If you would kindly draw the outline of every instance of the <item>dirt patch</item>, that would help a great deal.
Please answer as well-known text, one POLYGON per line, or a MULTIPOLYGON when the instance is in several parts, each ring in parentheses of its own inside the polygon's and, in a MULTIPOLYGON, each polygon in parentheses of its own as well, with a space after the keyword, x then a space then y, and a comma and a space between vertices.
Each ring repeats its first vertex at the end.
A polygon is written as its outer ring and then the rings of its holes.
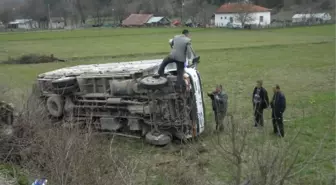
POLYGON ((50 56, 44 55, 31 54, 27 55, 24 55, 20 57, 16 58, 11 58, 7 61, 2 62, 2 63, 7 64, 34 64, 43 63, 60 62, 65 62, 65 60, 57 58, 52 54, 50 56))

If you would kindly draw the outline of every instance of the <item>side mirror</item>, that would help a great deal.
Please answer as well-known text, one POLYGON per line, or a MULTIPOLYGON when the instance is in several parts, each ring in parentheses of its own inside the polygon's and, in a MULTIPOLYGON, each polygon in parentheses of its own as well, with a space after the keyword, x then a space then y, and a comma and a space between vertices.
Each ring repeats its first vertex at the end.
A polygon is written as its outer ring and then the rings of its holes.
POLYGON ((200 56, 195 57, 192 61, 192 64, 195 64, 200 62, 200 56))
POLYGON ((197 64, 200 63, 200 56, 198 56, 194 58, 193 57, 192 64, 189 65, 188 68, 195 68, 196 69, 197 68, 197 64))

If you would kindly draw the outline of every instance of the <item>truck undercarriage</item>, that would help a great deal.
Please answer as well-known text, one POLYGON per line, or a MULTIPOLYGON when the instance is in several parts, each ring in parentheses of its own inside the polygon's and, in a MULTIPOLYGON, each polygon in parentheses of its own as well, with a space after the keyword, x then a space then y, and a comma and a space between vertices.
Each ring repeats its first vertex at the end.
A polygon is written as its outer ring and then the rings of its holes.
POLYGON ((195 136, 196 125, 195 124, 196 120, 195 101, 192 92, 178 93, 174 89, 176 81, 176 77, 174 70, 167 72, 167 76, 155 79, 150 76, 158 69, 158 60, 154 61, 103 64, 92 66, 77 66, 70 68, 62 69, 42 74, 38 78, 35 90, 50 116, 54 119, 63 120, 66 122, 80 122, 93 124, 94 128, 100 131, 106 131, 131 136, 145 137, 148 142, 155 145, 164 145, 169 143, 173 137, 184 139, 195 136))

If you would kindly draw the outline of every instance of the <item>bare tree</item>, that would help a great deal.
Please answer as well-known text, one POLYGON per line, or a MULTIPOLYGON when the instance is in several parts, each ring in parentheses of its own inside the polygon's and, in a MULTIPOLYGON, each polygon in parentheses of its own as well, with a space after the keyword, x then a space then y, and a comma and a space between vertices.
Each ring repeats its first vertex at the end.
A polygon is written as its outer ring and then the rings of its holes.
POLYGON ((144 14, 148 14, 152 13, 152 2, 149 0, 141 0, 138 5, 137 9, 137 13, 144 14))
POLYGON ((113 0, 112 2, 113 16, 115 21, 116 19, 118 23, 122 23, 121 22, 125 17, 126 15, 127 17, 127 12, 126 7, 127 9, 127 3, 123 0, 113 0))
MULTIPOLYGON (((223 135, 218 134, 217 140, 212 140, 215 147, 227 164, 231 165, 227 172, 230 173, 233 178, 233 184, 239 185, 244 181, 249 184, 268 185, 282 185, 286 184, 296 176, 309 165, 315 166, 319 162, 318 157, 319 154, 323 148, 325 137, 321 139, 316 148, 312 150, 311 155, 304 159, 299 159, 300 149, 297 145, 296 141, 300 133, 300 131, 288 141, 281 140, 277 141, 272 141, 267 131, 255 132, 251 132, 246 126, 242 118, 235 120, 233 115, 228 115, 228 127, 223 135), (256 145, 254 140, 257 136, 258 142, 256 145)), ((334 159, 334 154, 330 154, 330 158, 323 160, 330 160, 334 159)))
POLYGON ((64 26, 67 26, 69 22, 68 23, 69 19, 74 15, 72 15, 75 9, 75 8, 71 1, 65 0, 58 0, 58 4, 57 2, 52 8, 51 13, 52 16, 61 17, 64 19, 64 26))
POLYGON ((10 9, 5 9, 1 11, 0 12, 0 20, 6 27, 8 23, 14 18, 13 15, 12 10, 10 9))
POLYGON ((241 0, 239 1, 232 6, 235 6, 234 10, 235 9, 237 13, 237 14, 235 17, 236 20, 241 23, 242 27, 243 27, 248 23, 252 22, 252 21, 256 20, 256 17, 255 17, 253 12, 255 12, 254 7, 252 2, 248 0, 241 0))
POLYGON ((211 17, 215 11, 218 7, 208 3, 207 1, 203 1, 203 2, 200 7, 201 7, 199 11, 196 16, 196 21, 202 24, 203 24, 203 26, 207 25, 210 21, 211 17))
POLYGON ((85 5, 85 1, 86 2, 88 1, 73 0, 73 4, 74 4, 80 16, 81 23, 84 24, 85 24, 86 16, 84 12, 86 7, 85 5))
POLYGON ((23 16, 34 20, 38 22, 39 29, 40 28, 48 28, 49 19, 48 16, 48 5, 42 0, 27 0, 27 1, 22 11, 23 16))
POLYGON ((112 0, 90 0, 89 6, 91 11, 90 11, 92 16, 94 19, 94 24, 97 25, 101 25, 105 22, 105 18, 111 14, 112 6, 111 8, 112 0))

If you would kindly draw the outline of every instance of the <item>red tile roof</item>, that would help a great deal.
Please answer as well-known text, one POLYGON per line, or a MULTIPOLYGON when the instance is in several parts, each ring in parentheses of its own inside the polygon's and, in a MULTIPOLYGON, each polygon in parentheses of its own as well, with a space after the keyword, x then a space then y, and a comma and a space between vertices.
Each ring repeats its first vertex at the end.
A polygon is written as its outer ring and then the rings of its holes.
POLYGON ((145 24, 153 15, 154 14, 132 14, 130 15, 124 20, 123 19, 122 25, 125 26, 140 26, 145 24))
POLYGON ((226 3, 228 4, 224 4, 217 9, 216 12, 217 13, 229 13, 246 12, 269 12, 270 10, 270 9, 263 7, 251 4, 233 3, 226 3))
POLYGON ((178 25, 182 23, 178 20, 173 20, 172 23, 174 25, 178 25))

